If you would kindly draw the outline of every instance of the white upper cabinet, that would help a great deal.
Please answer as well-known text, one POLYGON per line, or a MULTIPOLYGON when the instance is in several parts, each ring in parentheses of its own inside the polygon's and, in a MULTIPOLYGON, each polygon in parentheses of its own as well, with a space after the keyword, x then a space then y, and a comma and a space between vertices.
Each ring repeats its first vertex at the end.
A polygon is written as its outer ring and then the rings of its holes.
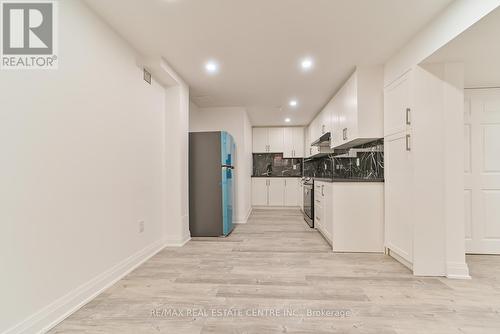
POLYGON ((330 132, 331 134, 332 128, 332 108, 333 104, 331 100, 325 107, 319 115, 319 130, 320 136, 330 132))
POLYGON ((411 99, 410 95, 411 87, 411 76, 412 72, 410 71, 404 75, 385 89, 384 96, 385 109, 384 118, 384 136, 387 136, 407 131, 411 125, 411 99))
POLYGON ((271 152, 276 153, 280 153, 284 151, 284 128, 253 128, 253 153, 267 153, 271 152))
POLYGON ((283 158, 304 158, 304 129, 300 127, 285 127, 284 130, 284 153, 283 158))
POLYGON ((308 126, 307 131, 306 144, 305 148, 306 148, 305 156, 308 157, 312 156, 319 153, 319 147, 315 146, 311 146, 311 143, 318 139, 321 135, 320 129, 320 125, 319 117, 316 117, 310 125, 308 126))
POLYGON ((359 67, 356 71, 347 81, 330 102, 329 105, 332 134, 331 148, 347 148, 363 144, 384 137, 383 125, 384 113, 383 106, 383 67, 359 67))
POLYGON ((304 128, 300 127, 272 127, 266 128, 257 127, 253 129, 253 153, 284 153, 284 158, 300 158, 304 157, 304 128))
POLYGON ((269 137, 269 151, 267 152, 279 153, 284 152, 284 129, 282 128, 270 128, 268 129, 269 137))
POLYGON ((264 153, 268 152, 268 129, 266 128, 253 128, 253 135, 252 139, 253 145, 253 153, 264 153))

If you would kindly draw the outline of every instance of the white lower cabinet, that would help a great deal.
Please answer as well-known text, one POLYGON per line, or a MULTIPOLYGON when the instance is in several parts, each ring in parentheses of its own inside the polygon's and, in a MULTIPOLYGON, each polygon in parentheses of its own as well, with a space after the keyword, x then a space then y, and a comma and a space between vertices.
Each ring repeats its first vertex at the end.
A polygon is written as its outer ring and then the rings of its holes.
POLYGON ((284 181, 285 182, 284 187, 284 206, 288 206, 293 207, 300 206, 302 201, 299 201, 300 195, 301 195, 300 178, 285 178, 284 181))
POLYGON ((332 245, 332 208, 330 204, 332 199, 332 183, 324 182, 314 182, 314 224, 317 230, 319 230, 328 242, 332 245))
POLYGON ((342 252, 383 252, 384 248, 384 183, 344 182, 315 182, 314 192, 315 202, 315 226, 318 230, 332 246, 333 251, 342 252))
POLYGON ((254 178, 252 180, 252 206, 259 206, 282 207, 298 207, 301 203, 301 198, 300 178, 254 178))
POLYGON ((255 206, 267 206, 268 204, 268 179, 266 178, 252 178, 252 205, 255 206))
POLYGON ((268 181, 268 205, 271 206, 284 206, 284 198, 285 184, 284 179, 280 178, 269 178, 268 181))

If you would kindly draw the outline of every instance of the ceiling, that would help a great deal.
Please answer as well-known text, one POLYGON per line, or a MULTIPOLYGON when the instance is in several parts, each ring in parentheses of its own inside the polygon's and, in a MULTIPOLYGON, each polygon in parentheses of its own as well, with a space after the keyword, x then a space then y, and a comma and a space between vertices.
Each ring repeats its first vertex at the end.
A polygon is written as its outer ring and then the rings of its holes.
POLYGON ((465 79, 464 83, 466 88, 494 87, 500 87, 500 45, 499 41, 500 23, 500 7, 489 14, 428 58, 424 63, 460 62, 464 63, 465 79))
POLYGON ((163 56, 191 87, 191 98, 199 107, 246 106, 253 125, 283 125, 286 117, 291 118, 291 125, 307 125, 329 100, 358 65, 382 64, 452 1, 446 0, 220 0, 85 0, 89 5, 132 45, 147 56, 163 56), (217 75, 207 75, 203 66, 210 60, 216 60, 220 67, 217 75), (311 56, 314 60, 314 68, 306 74, 300 67, 300 59, 311 56), (289 107, 288 102, 294 98, 299 102, 296 108, 289 107))

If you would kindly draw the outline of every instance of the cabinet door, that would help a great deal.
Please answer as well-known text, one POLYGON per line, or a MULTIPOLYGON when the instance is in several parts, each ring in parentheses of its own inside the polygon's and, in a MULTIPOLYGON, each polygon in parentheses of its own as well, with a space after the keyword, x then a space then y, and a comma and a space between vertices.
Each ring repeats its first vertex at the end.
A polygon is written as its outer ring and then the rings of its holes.
POLYGON ((290 206, 295 207, 299 205, 298 197, 299 193, 299 184, 297 178, 285 178, 284 180, 285 186, 284 205, 286 206, 290 206))
POLYGON ((341 91, 339 91, 332 100, 331 119, 331 126, 332 130, 330 147, 333 148, 342 144, 342 122, 341 124, 342 116, 341 93, 341 91))
POLYGON ((322 225, 324 234, 327 239, 332 243, 333 223, 333 183, 323 183, 322 186, 322 201, 323 213, 322 211, 323 218, 322 225))
POLYGON ((303 183, 302 183, 300 178, 299 177, 297 181, 298 183, 298 191, 299 191, 298 195, 298 199, 299 205, 301 209, 302 212, 304 212, 304 203, 303 198, 304 188, 303 183))
POLYGON ((320 121, 320 117, 319 115, 315 117, 309 126, 309 137, 310 143, 311 143, 317 140, 321 135, 321 128, 320 121))
POLYGON ((347 143, 357 138, 358 136, 358 130, 357 126, 358 122, 358 107, 357 84, 357 77, 356 73, 348 79, 345 85, 345 93, 343 99, 343 114, 342 121, 343 119, 342 129, 343 129, 342 133, 343 143, 347 143))
MULTIPOLYGON (((304 128, 292 128, 293 130, 293 156, 296 158, 303 158, 304 156, 304 128)), ((286 141, 285 139, 285 143, 286 145, 286 141)))
POLYGON ((410 88, 411 71, 385 89, 384 94, 384 136, 390 135, 406 131, 411 122, 411 109, 410 88))
POLYGON ((385 139, 385 237, 386 247, 390 249, 411 263, 413 262, 412 252, 413 246, 413 229, 411 203, 412 203, 413 175, 413 167, 411 149, 411 138, 409 134, 404 133, 392 136, 385 139))
POLYGON ((264 178, 252 178, 252 205, 255 206, 267 206, 268 204, 268 179, 264 178))
POLYGON ((284 152, 284 129, 282 128, 268 128, 268 138, 269 152, 277 153, 281 153, 284 152))
POLYGON ((284 179, 280 178, 271 178, 267 180, 269 180, 268 193, 268 205, 271 206, 284 206, 284 194, 285 192, 284 179))
POLYGON ((316 202, 314 206, 314 227, 322 233, 323 233, 323 206, 320 204, 316 202))
POLYGON ((332 101, 330 101, 321 112, 320 117, 321 120, 320 125, 321 135, 325 134, 332 131, 331 113, 332 105, 333 105, 332 101))
POLYGON ((294 156, 294 148, 295 150, 294 143, 294 129, 296 128, 287 127, 283 129, 284 146, 283 157, 286 158, 293 158, 294 156))
POLYGON ((266 128, 253 128, 253 136, 252 140, 253 144, 253 148, 252 149, 253 153, 264 153, 268 152, 268 129, 266 128))

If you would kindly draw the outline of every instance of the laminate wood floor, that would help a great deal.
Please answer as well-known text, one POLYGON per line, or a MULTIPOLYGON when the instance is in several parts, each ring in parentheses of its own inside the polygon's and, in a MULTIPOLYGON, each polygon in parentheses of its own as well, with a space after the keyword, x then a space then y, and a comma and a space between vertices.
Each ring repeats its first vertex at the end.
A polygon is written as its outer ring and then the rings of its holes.
POLYGON ((372 333, 376 334, 417 333, 500 333, 500 256, 468 256, 472 280, 415 277, 403 266, 384 254, 348 254, 332 253, 330 247, 320 235, 305 224, 298 210, 254 210, 247 224, 237 226, 228 238, 197 238, 181 248, 166 248, 123 279, 54 328, 49 333, 96 333, 171 333, 175 334, 192 333, 253 333, 257 334, 274 333, 372 333))

